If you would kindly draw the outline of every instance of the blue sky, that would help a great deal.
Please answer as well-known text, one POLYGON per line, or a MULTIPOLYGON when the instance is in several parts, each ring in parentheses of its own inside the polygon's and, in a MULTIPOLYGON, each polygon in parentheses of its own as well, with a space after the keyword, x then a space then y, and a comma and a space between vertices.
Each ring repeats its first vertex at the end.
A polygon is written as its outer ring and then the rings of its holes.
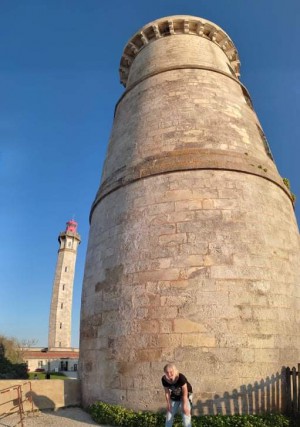
POLYGON ((88 218, 91 204, 98 188, 103 163, 112 123, 114 107, 124 88, 119 83, 118 67, 123 48, 130 37, 142 26, 159 17, 178 14, 196 15, 212 21, 223 28, 234 41, 241 59, 241 80, 249 91, 255 108, 268 140, 281 176, 290 178, 293 191, 299 198, 296 210, 299 224, 300 212, 300 171, 299 167, 300 117, 300 59, 299 50, 300 28, 300 0, 155 0, 148 2, 133 0, 0 0, 0 7, 0 225, 0 333, 20 339, 37 339, 40 346, 47 346, 49 309, 58 247, 57 236, 65 227, 65 222, 75 216, 82 239, 78 254, 74 291, 72 345, 78 346, 81 289, 89 227, 88 218))

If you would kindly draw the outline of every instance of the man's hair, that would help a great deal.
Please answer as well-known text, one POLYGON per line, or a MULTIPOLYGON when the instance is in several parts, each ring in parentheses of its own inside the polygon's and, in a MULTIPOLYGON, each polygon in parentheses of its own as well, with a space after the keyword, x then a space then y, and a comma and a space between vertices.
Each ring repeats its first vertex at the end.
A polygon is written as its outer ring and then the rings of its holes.
POLYGON ((168 371, 166 370, 173 369, 177 374, 178 372, 178 370, 174 363, 169 363, 165 365, 163 369, 165 373, 166 372, 168 371))

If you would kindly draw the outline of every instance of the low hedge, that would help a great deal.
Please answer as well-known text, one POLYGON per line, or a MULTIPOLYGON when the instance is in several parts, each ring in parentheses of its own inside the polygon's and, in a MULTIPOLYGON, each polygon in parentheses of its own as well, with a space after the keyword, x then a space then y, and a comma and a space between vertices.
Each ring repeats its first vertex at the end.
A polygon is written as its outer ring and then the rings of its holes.
MULTIPOLYGON (((163 413, 141 412, 136 412, 117 405, 108 404, 100 401, 91 405, 88 410, 94 421, 100 424, 105 424, 113 426, 130 427, 164 427, 165 423, 165 416, 163 413)), ((235 415, 195 416, 192 417, 192 426, 195 427, 290 427, 295 425, 292 420, 285 416, 276 414, 266 414, 264 415, 235 415)), ((177 415, 174 422, 173 427, 182 427, 181 416, 177 415)))

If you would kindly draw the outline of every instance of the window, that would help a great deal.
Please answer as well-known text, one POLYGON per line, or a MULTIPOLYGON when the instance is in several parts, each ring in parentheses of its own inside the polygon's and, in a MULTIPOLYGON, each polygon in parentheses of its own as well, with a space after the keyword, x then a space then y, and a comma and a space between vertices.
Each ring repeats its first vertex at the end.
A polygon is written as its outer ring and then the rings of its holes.
POLYGON ((257 123, 256 125, 259 133, 265 149, 267 155, 268 155, 270 159, 274 161, 274 159, 269 145, 266 137, 263 131, 259 125, 257 123))
POLYGON ((241 86, 242 91, 246 104, 253 110, 254 110, 250 96, 247 90, 244 86, 241 86))
POLYGON ((68 247, 71 247, 71 242, 68 242, 68 247))
POLYGON ((59 342, 59 347, 61 347, 61 342, 59 342))
POLYGON ((63 309, 63 303, 61 303, 61 309, 63 309))
POLYGON ((60 323, 60 329, 62 329, 62 323, 60 323))
POLYGON ((65 267, 65 270, 63 271, 67 272, 68 271, 68 267, 65 267))
POLYGON ((43 361, 38 361, 38 368, 42 368, 43 366, 43 361))
POLYGON ((65 290, 65 284, 62 285, 62 290, 65 290))

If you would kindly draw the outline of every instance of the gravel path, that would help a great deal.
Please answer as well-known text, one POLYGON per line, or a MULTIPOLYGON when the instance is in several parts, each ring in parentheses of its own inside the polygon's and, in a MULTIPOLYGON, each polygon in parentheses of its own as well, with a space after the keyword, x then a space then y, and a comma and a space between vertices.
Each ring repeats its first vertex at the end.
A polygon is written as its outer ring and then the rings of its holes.
MULTIPOLYGON (((98 424, 92 420, 89 414, 79 408, 66 408, 64 409, 60 409, 56 411, 49 411, 37 412, 33 414, 29 414, 25 416, 24 427, 43 427, 41 426, 66 427, 93 426, 104 427, 104 426, 98 424)), ((13 427, 17 425, 19 426, 22 424, 16 424, 20 421, 19 414, 14 414, 4 418, 0 418, 0 427, 13 427)))

